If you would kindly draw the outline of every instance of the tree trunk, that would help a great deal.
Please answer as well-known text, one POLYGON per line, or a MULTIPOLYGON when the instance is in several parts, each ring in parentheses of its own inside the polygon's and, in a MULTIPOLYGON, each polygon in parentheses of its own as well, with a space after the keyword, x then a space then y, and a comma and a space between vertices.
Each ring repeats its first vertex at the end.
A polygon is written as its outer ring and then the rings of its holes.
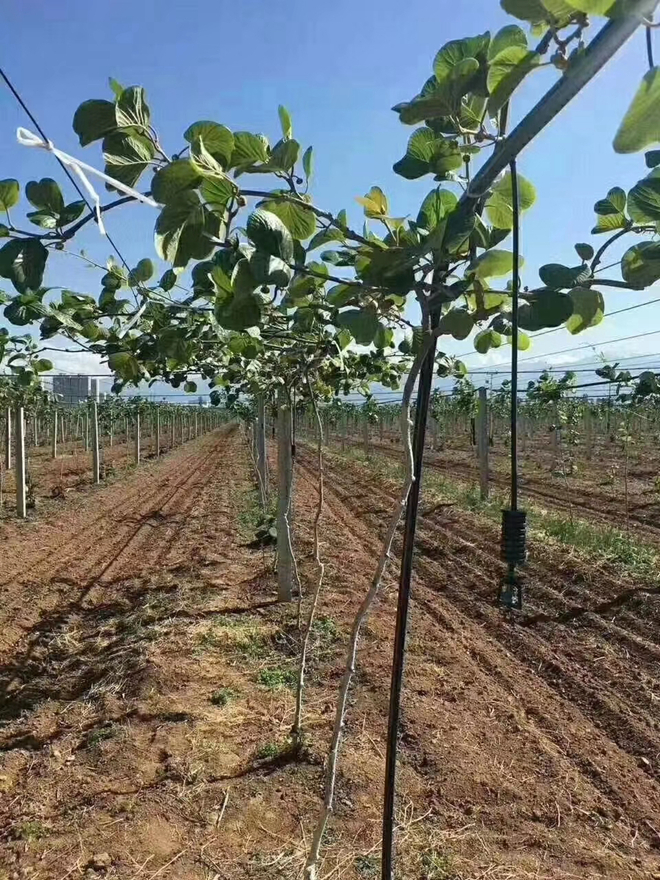
POLYGON ((278 596, 279 601, 287 602, 292 600, 293 561, 290 525, 290 511, 293 469, 292 454, 292 419, 291 408, 287 393, 283 388, 278 393, 278 410, 277 414, 278 442, 278 499, 277 522, 277 562, 278 596))

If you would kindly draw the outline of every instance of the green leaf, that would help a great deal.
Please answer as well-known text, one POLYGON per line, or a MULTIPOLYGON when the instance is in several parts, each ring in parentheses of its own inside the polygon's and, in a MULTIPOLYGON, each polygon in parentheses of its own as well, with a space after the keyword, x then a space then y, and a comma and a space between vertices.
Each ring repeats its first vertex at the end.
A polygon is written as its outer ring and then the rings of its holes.
POLYGON ((20 189, 19 182, 14 179, 5 179, 0 181, 0 210, 6 211, 14 206, 19 202, 20 196, 20 189))
POLYGON ((12 239, 0 248, 0 276, 11 279, 13 275, 16 262, 22 254, 24 239, 12 239))
POLYGON ((224 328, 241 332, 251 327, 256 327, 260 325, 263 302, 261 297, 250 288, 251 273, 246 261, 240 260, 233 281, 235 290, 229 299, 217 304, 215 311, 216 320, 224 328), (241 265, 245 263, 245 268, 241 265))
POLYGON ((283 105, 279 105, 278 112, 283 138, 287 140, 292 138, 292 121, 289 112, 283 105))
POLYGON ((653 223, 660 220, 660 178, 648 177, 639 181, 629 192, 627 201, 628 213, 633 221, 640 224, 653 223))
POLYGON ((136 357, 129 352, 117 352, 108 356, 108 365, 114 374, 118 376, 125 381, 138 381, 141 375, 140 365, 136 357))
POLYGON ((575 249, 579 257, 585 262, 591 260, 594 256, 594 248, 590 244, 586 243, 579 243, 575 245, 575 249))
POLYGON ((416 179, 429 173, 433 173, 442 176, 461 167, 463 163, 463 152, 455 140, 439 138, 431 128, 425 127, 417 130, 412 134, 408 142, 406 155, 392 167, 395 172, 407 179, 416 179))
MULTIPOLYGON (((477 277, 483 279, 493 277, 498 277, 510 275, 513 270, 513 254, 508 251, 494 249, 487 251, 479 256, 470 267, 470 271, 474 272, 477 277)), ((524 262, 520 259, 520 266, 524 262)))
POLYGON ((482 35, 473 37, 450 41, 441 48, 434 59, 433 68, 437 81, 441 82, 445 79, 454 75, 456 68, 466 60, 471 62, 487 52, 491 35, 487 32, 482 35))
POLYGON ((556 290, 572 288, 591 277, 591 272, 589 268, 581 265, 573 268, 566 267, 560 264, 549 264, 542 266, 539 270, 539 275, 543 283, 549 288, 556 290))
POLYGON ((315 234, 307 246, 307 252, 310 252, 323 245, 333 242, 338 242, 345 243, 345 236, 341 231, 335 227, 329 227, 328 229, 324 229, 315 234))
POLYGON ((224 214, 225 209, 230 199, 236 195, 236 187, 234 183, 227 178, 206 178, 202 183, 199 190, 202 197, 213 211, 224 214))
POLYGON ((518 328, 517 339, 517 349, 520 351, 526 351, 530 349, 531 345, 531 340, 529 336, 518 328))
POLYGON ((123 87, 117 80, 112 77, 108 77, 108 82, 111 89, 116 99, 120 96, 123 91, 123 87))
POLYGON ((356 197, 356 201, 360 203, 364 208, 364 212, 367 217, 378 219, 388 215, 388 200, 381 188, 374 185, 364 197, 356 197))
POLYGON ((298 159, 300 152, 300 144, 294 139, 288 140, 281 140, 274 146, 267 164, 269 169, 290 172, 294 167, 298 159))
POLYGON ((374 344, 377 349, 384 349, 393 347, 394 335, 394 331, 390 328, 386 327, 380 323, 374 339, 374 344))
POLYGON ((476 351, 482 354, 486 354, 491 348, 499 348, 502 343, 502 336, 493 329, 487 329, 477 334, 474 339, 474 346, 476 351))
POLYGON ((25 193, 28 200, 33 206, 39 210, 52 212, 52 214, 59 215, 64 208, 64 199, 58 184, 52 178, 44 178, 39 181, 31 181, 26 184, 25 193))
POLYGON ((647 167, 652 169, 657 167, 660 163, 660 150, 653 150, 645 153, 645 162, 647 167))
POLYGON ((633 153, 641 150, 650 144, 660 140, 660 68, 654 67, 646 73, 629 109, 624 118, 614 139, 614 150, 618 153, 633 153))
POLYGON ((337 284, 330 289, 327 294, 327 300, 330 304, 339 308, 346 306, 349 302, 354 301, 359 294, 359 289, 353 285, 343 284, 337 284))
POLYGON ((614 4, 614 0, 570 0, 570 5, 576 9, 586 14, 605 16, 614 4))
POLYGON ((53 370, 53 364, 51 360, 44 358, 40 358, 32 363, 32 368, 37 374, 53 370))
POLYGON ((212 156, 225 167, 229 165, 234 149, 234 136, 230 129, 223 125, 210 121, 203 120, 192 124, 184 133, 185 140, 192 144, 197 140, 201 139, 205 147, 212 156))
MULTIPOLYGON (((155 246, 158 256, 178 267, 184 267, 192 256, 203 260, 208 253, 202 253, 205 228, 205 215, 197 193, 192 190, 185 190, 163 208, 156 222, 155 246)), ((213 244, 206 238, 206 252, 212 250, 213 244)))
POLYGON ((196 382, 192 381, 186 381, 184 384, 184 393, 197 393, 197 386, 196 382))
POLYGON ((273 256, 279 257, 288 263, 293 260, 293 239, 287 227, 279 217, 271 212, 261 209, 257 209, 248 217, 246 229, 248 237, 258 249, 273 256))
POLYGON ((504 11, 515 17, 534 24, 538 24, 544 22, 547 17, 547 11, 540 0, 500 0, 500 4, 504 11))
MULTIPOLYGON (((509 171, 493 186, 491 195, 486 203, 486 213, 491 223, 499 229, 513 229, 513 200, 511 175, 509 171)), ((519 206, 521 213, 532 207, 536 200, 536 190, 532 183, 518 174, 518 186, 519 206)))
POLYGON ((122 90, 116 102, 116 122, 119 127, 131 127, 148 128, 150 121, 150 111, 146 101, 145 93, 143 88, 138 86, 131 86, 122 90))
POLYGON ((313 212, 299 203, 285 199, 274 199, 261 202, 259 207, 278 216, 289 230, 294 239, 303 241, 311 237, 316 230, 316 218, 313 212))
POLYGON ((40 211, 28 212, 26 215, 29 221, 43 229, 55 229, 58 225, 58 216, 48 211, 38 210, 40 211))
POLYGON ((183 192, 194 189, 201 183, 202 178, 189 159, 178 159, 166 165, 157 171, 153 178, 151 186, 151 192, 154 199, 161 204, 166 204, 178 198, 183 192))
POLYGON ((660 279, 660 243, 650 242, 643 242, 632 247, 624 253, 621 263, 621 271, 623 279, 634 289, 643 289, 653 284, 660 279))
POLYGON ((303 155, 302 161, 303 169, 308 183, 311 178, 313 173, 313 147, 309 146, 305 151, 303 155))
POLYGON ((621 213, 615 213, 617 214, 598 215, 596 226, 591 230, 592 234, 608 233, 625 228, 628 222, 625 214, 621 213))
POLYGON ((177 275, 172 269, 168 269, 162 276, 159 282, 159 287, 165 291, 173 289, 177 282, 177 275))
POLYGON ((348 330, 342 329, 336 333, 335 339, 339 347, 342 351, 346 349, 351 343, 353 338, 351 333, 348 330))
POLYGON ((427 194, 420 208, 416 221, 418 225, 427 230, 431 231, 439 227, 441 223, 445 222, 449 213, 454 210, 458 200, 455 194, 448 190, 438 187, 427 194))
POLYGON ((523 330, 534 331, 546 328, 557 327, 565 323, 573 313, 573 301, 568 294, 553 290, 545 290, 535 293, 525 294, 525 301, 519 308, 519 325, 523 330))
POLYGON ((627 197, 625 191, 619 187, 613 187, 608 193, 606 198, 598 201, 593 208, 598 215, 606 215, 617 214, 625 212, 627 203, 627 197))
POLYGON ((573 313, 566 323, 567 330, 573 335, 577 334, 590 327, 598 325, 603 319, 605 307, 604 299, 601 293, 595 289, 577 287, 570 291, 569 295, 573 302, 573 313))
POLYGON ((285 263, 277 257, 268 255, 262 251, 255 251, 249 259, 250 269, 257 284, 275 285, 281 288, 286 288, 293 276, 293 270, 285 263))
POLYGON ((68 204, 64 208, 60 213, 59 220, 60 225, 63 227, 77 220, 83 213, 86 207, 86 202, 78 200, 68 204))
POLYGON ((443 334, 449 334, 458 340, 462 340, 468 337, 474 328, 474 318, 465 308, 454 308, 447 312, 440 321, 438 329, 443 334))
POLYGON ((106 164, 105 173, 128 186, 135 186, 141 175, 148 167, 155 154, 154 146, 149 138, 133 131, 114 131, 106 136, 103 141, 102 147, 106 164))
POLYGON ((143 258, 138 263, 134 269, 130 272, 130 280, 134 283, 148 281, 152 276, 154 272, 154 266, 152 261, 147 258, 143 258))
POLYGON ((540 56, 535 52, 528 50, 526 46, 513 45, 503 50, 489 62, 487 85, 489 93, 488 108, 489 112, 493 117, 507 102, 513 93, 524 79, 540 61, 540 56))
POLYGON ((42 243, 37 239, 31 238, 23 242, 22 256, 22 272, 27 286, 30 290, 35 291, 41 287, 46 264, 48 256, 48 251, 42 243))
POLYGON ((379 329, 379 323, 375 309, 366 307, 359 309, 350 309, 339 313, 337 320, 337 324, 350 332, 357 343, 363 345, 368 345, 373 342, 379 329))
POLYGON ((234 146, 231 157, 230 166, 238 168, 260 163, 264 163, 268 161, 268 140, 262 135, 256 135, 248 132, 240 131, 234 133, 234 146))
POLYGON ((518 25, 508 25, 501 29, 492 39, 488 49, 487 58, 490 63, 498 54, 506 49, 516 46, 528 49, 528 41, 525 32, 518 25))
POLYGON ((114 103, 103 100, 87 100, 80 105, 76 111, 73 120, 73 128, 79 138, 80 145, 85 146, 104 137, 108 133, 115 130, 117 126, 117 121, 114 103))

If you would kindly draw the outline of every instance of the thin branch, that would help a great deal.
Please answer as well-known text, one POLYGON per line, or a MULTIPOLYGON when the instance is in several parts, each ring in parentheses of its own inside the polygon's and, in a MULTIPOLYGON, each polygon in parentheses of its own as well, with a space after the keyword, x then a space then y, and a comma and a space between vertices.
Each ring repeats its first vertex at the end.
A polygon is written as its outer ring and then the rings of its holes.
POLYGON ((317 880, 321 846, 327 823, 334 806, 334 795, 340 748, 350 687, 355 670, 357 651, 362 627, 380 587, 391 553, 394 537, 402 517, 414 478, 414 458, 411 439, 411 398, 420 369, 431 347, 432 341, 430 335, 425 340, 411 367, 404 389, 400 417, 401 432, 405 455, 406 475, 387 529, 380 556, 370 586, 354 618, 336 710, 332 739, 327 761, 324 801, 314 833, 305 868, 306 880, 317 880))

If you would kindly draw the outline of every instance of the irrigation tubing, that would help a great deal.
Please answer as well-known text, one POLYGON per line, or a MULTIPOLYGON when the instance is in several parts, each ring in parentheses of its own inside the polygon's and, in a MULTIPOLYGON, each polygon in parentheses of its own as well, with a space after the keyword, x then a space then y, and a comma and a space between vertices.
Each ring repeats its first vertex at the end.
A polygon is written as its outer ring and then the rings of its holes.
POLYGON ((513 256, 512 297, 511 327, 512 331, 510 428, 511 436, 510 450, 511 464, 511 492, 510 507, 512 511, 516 511, 518 503, 518 340, 519 318, 520 266, 520 225, 517 168, 515 158, 510 164, 513 218, 512 243, 513 256))
MULTIPOLYGON (((413 438, 414 481, 411 487, 406 507, 394 642, 394 647, 390 691, 384 795, 382 849, 382 880, 391 880, 393 873, 396 773, 401 696, 402 692, 414 549, 419 503, 427 420, 433 380, 437 338, 434 334, 431 347, 420 371, 413 438)), ((440 307, 431 311, 431 331, 436 328, 440 318, 440 307)))

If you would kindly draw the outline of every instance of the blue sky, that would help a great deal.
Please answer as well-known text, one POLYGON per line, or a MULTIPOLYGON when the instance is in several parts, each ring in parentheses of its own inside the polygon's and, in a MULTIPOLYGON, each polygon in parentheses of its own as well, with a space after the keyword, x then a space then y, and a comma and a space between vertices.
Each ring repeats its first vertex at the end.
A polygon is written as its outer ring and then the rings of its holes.
MULTIPOLYGON (((355 225, 361 223, 361 209, 353 200, 375 183, 386 190, 394 216, 416 215, 420 201, 433 184, 431 179, 411 183, 396 176, 390 166, 403 155, 411 128, 402 126, 390 106, 413 96, 430 73, 434 53, 448 40, 496 29, 513 20, 503 14, 496 0, 406 0, 336 0, 332 3, 205 0, 168 4, 146 0, 116 0, 110 5, 70 0, 62 4, 35 0, 28 11, 24 4, 10 4, 3 12, 3 65, 55 145, 102 168, 99 145, 81 149, 70 125, 74 111, 84 98, 109 97, 107 76, 146 88, 154 123, 167 150, 176 151, 186 127, 197 119, 212 119, 233 128, 264 132, 274 141, 278 136, 277 104, 284 103, 292 113, 295 137, 305 146, 314 144, 316 165, 313 193, 317 205, 336 211, 346 206, 355 225)), ((536 285, 538 266, 551 261, 575 265, 574 242, 603 240, 588 234, 594 223, 593 205, 613 184, 629 187, 645 173, 643 155, 616 156, 611 140, 647 66, 641 30, 585 91, 521 156, 519 170, 537 185, 538 202, 525 218, 522 236, 526 283, 536 285)), ((9 92, 0 92, 0 177, 16 177, 22 182, 47 175, 63 180, 57 164, 45 152, 16 145, 15 127, 29 124, 9 92)), ((551 352, 589 342, 600 348, 604 341, 655 329, 660 317, 660 304, 605 320, 599 327, 573 338, 563 330, 537 340, 532 353, 556 364, 585 359, 582 353, 551 356, 551 352)), ((156 212, 145 206, 129 206, 106 216, 108 228, 131 264, 153 254, 152 235, 156 212)), ((97 293, 99 272, 86 269, 72 256, 52 257, 47 282, 97 293)), ((516 121, 556 79, 555 69, 540 70, 528 83, 512 109, 516 121)), ((648 363, 660 363, 660 335, 603 348, 611 356, 649 355, 648 363)), ((660 296, 656 289, 640 293, 604 290, 608 311, 660 296)), ((108 245, 91 226, 76 244, 102 263, 109 254, 108 245)), ((62 357, 55 362, 67 370, 92 369, 90 360, 62 357)), ((488 363, 505 363, 510 355, 506 349, 488 357, 488 363)), ((449 344, 453 353, 470 351, 470 343, 449 344)), ((481 357, 471 356, 466 363, 477 369, 481 357)), ((65 194, 75 196, 64 179, 65 194)))

